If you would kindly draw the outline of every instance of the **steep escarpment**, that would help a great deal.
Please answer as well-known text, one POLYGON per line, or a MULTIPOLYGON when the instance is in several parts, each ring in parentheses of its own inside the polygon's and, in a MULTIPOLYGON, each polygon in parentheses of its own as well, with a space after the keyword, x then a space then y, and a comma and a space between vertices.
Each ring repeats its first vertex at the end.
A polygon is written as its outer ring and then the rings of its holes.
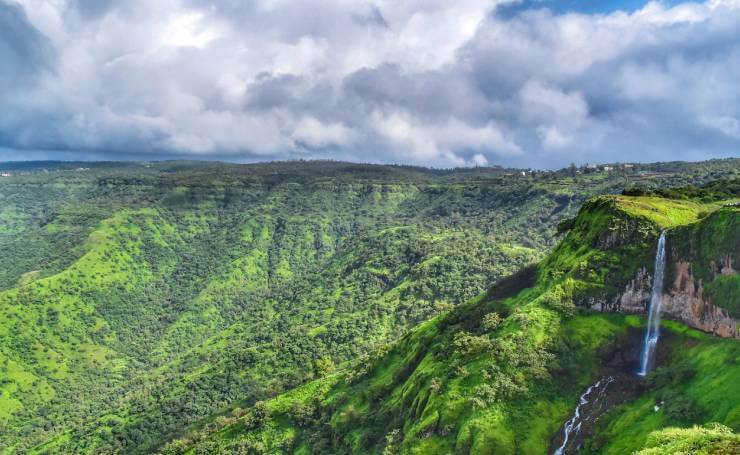
POLYGON ((673 264, 677 275, 668 293, 664 295, 662 311, 668 317, 682 322, 692 327, 723 337, 740 337, 737 328, 737 320, 723 307, 712 303, 714 299, 704 295, 704 287, 701 279, 696 280, 691 269, 691 263, 686 261, 678 261, 673 264))
MULTIPOLYGON (((724 337, 738 337, 737 322, 740 293, 740 276, 733 266, 740 254, 740 211, 736 206, 721 203, 701 204, 683 201, 659 200, 655 198, 615 198, 607 202, 586 207, 586 219, 592 219, 600 215, 607 218, 604 229, 592 241, 593 249, 587 253, 598 260, 590 262, 588 267, 571 269, 569 273, 577 279, 588 283, 590 276, 599 276, 596 268, 606 269, 602 276, 611 281, 611 285, 604 283, 603 288, 596 292, 582 294, 581 301, 593 310, 629 313, 646 313, 652 284, 650 259, 654 253, 658 232, 667 228, 667 273, 661 311, 665 317, 676 320, 703 331, 724 337), (609 260, 611 254, 620 258, 618 266, 609 260), (621 274, 612 272, 615 267, 621 274)), ((583 231, 579 232, 577 224, 572 235, 587 238, 583 231)))
POLYGON ((583 451, 626 453, 642 448, 652 430, 716 421, 736 431, 740 428, 740 394, 734 393, 740 366, 730 360, 738 354, 737 340, 711 336, 668 321, 658 351, 657 371, 644 381, 634 375, 645 318, 631 313, 644 312, 644 283, 650 283, 650 264, 655 252, 655 242, 662 229, 700 222, 698 207, 716 211, 722 206, 658 198, 617 196, 592 199, 572 221, 568 234, 545 260, 497 283, 489 292, 419 326, 392 345, 382 346, 355 361, 351 366, 251 407, 236 410, 168 444, 162 453, 503 453, 545 453, 559 445, 562 428, 586 389, 603 378, 616 378, 605 401, 610 406, 595 413, 576 442, 583 451), (622 426, 630 427, 630 432, 619 432, 622 426))
POLYGON ((552 242, 552 227, 561 216, 572 214, 587 196, 620 189, 624 179, 615 174, 580 176, 576 182, 570 175, 505 176, 502 170, 446 172, 340 163, 304 163, 243 166, 184 163, 150 163, 133 166, 93 167, 89 170, 24 173, 0 179, 0 246, 6 259, 0 272, 0 446, 0 453, 149 453, 188 426, 224 408, 249 405, 315 378, 377 346, 400 337, 407 329, 484 291, 494 280, 542 257, 552 242))
MULTIPOLYGON (((662 299, 661 313, 663 317, 681 322, 689 326, 721 337, 736 338, 740 336, 737 329, 737 321, 723 306, 715 305, 712 298, 705 295, 703 281, 694 277, 690 262, 684 261, 680 261, 670 264, 675 272, 675 279, 667 284, 662 299)), ((617 295, 610 305, 598 302, 593 308, 600 310, 615 311, 638 314, 646 313, 652 284, 652 279, 646 268, 640 268, 635 277, 626 285, 623 293, 617 295)), ((723 305, 731 306, 736 296, 740 294, 737 290, 731 290, 731 294, 720 301, 723 305)))
MULTIPOLYGON (((496 169, 454 172, 325 163, 241 166, 149 163, 135 166, 20 174, 0 180, 0 246, 6 259, 0 285, 0 453, 150 453, 204 421, 215 431, 197 432, 172 446, 205 453, 241 451, 375 452, 379 451, 541 453, 548 450, 583 392, 602 376, 633 372, 644 322, 640 315, 590 311, 589 304, 613 301, 643 268, 648 283, 655 241, 665 223, 673 227, 698 221, 717 208, 711 203, 650 198, 610 197, 593 199, 571 223, 571 231, 546 260, 498 283, 489 293, 482 294, 496 279, 544 257, 553 244, 555 222, 574 213, 587 197, 621 190, 625 177, 616 173, 579 175, 544 172, 521 178, 496 169)), ((697 401, 699 409, 718 409, 706 418, 736 428, 718 391, 727 390, 729 378, 737 378, 730 341, 677 327, 668 330, 657 355, 659 366, 673 363, 673 351, 692 352, 697 360, 713 348, 706 362, 693 366, 708 391, 697 401)), ((724 174, 705 164, 692 171, 650 174, 639 180, 652 186, 704 182, 708 176, 738 175, 737 161, 724 174)), ((729 289, 707 281, 692 253, 687 256, 695 280, 702 279, 702 296, 720 307, 729 289)), ((673 402, 662 385, 654 392, 656 399, 673 402)), ((718 270, 727 270, 721 257, 714 257, 718 270)))
POLYGON ((668 244, 668 274, 663 307, 666 315, 701 330, 725 337, 740 337, 737 327, 737 319, 740 315, 740 274, 732 267, 740 258, 740 208, 736 206, 729 206, 718 210, 696 223, 671 230, 671 240, 668 244))

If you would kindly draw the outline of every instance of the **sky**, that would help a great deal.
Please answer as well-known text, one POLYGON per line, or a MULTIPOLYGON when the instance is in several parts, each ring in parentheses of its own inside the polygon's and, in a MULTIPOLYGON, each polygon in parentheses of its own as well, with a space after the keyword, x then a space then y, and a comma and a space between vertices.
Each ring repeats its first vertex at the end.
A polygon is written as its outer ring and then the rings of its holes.
POLYGON ((689 160, 740 156, 740 0, 709 0, 702 2, 619 0, 299 0, 0 0, 0 160, 60 159, 113 160, 209 159, 245 162, 294 159, 328 159, 445 167, 496 165, 538 168, 566 167, 569 163, 689 160))

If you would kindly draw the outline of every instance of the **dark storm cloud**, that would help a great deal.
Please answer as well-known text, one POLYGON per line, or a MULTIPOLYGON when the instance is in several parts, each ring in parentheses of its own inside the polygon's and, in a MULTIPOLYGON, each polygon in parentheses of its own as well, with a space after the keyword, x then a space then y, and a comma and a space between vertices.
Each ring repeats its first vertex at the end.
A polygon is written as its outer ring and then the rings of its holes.
POLYGON ((482 95, 478 88, 471 84, 467 75, 451 67, 441 70, 420 72, 412 75, 405 74, 398 64, 384 64, 374 68, 364 68, 345 77, 343 87, 349 96, 355 97, 358 103, 367 103, 366 109, 371 110, 379 107, 398 108, 414 112, 418 115, 430 119, 438 119, 452 116, 472 122, 488 118, 493 113, 488 102, 482 95))
POLYGON ((0 98, 0 146, 5 159, 17 149, 18 157, 39 156, 88 158, 175 157, 248 160, 314 157, 449 166, 495 163, 539 167, 563 166, 570 162, 695 159, 738 154, 740 139, 740 4, 735 0, 713 0, 670 7, 655 3, 626 12, 600 9, 598 14, 577 14, 557 2, 542 2, 496 14, 497 6, 513 3, 485 0, 386 2, 305 1, 163 0, 157 2, 72 0, 52 3, 22 0, 17 4, 0 1, 0 98))
POLYGON ((23 9, 18 5, 0 1, 0 63, 0 92, 15 90, 18 86, 24 86, 32 83, 41 71, 53 69, 54 50, 51 43, 30 24, 23 9))

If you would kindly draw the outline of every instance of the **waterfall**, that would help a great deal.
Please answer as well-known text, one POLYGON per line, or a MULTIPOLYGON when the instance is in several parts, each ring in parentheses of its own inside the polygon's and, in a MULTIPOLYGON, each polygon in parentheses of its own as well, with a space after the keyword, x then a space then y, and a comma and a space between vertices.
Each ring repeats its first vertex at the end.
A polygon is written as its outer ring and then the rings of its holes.
POLYGON ((660 330, 660 310, 662 299, 662 293, 664 277, 665 259, 665 245, 666 233, 662 230, 659 240, 655 258, 654 273, 651 296, 648 311, 648 321, 640 359, 640 369, 637 375, 645 376, 652 366, 656 346, 659 338, 660 330))
POLYGON ((566 423, 563 430, 564 438, 563 443, 552 453, 555 455, 563 455, 571 435, 578 435, 581 429, 583 422, 581 418, 581 413, 582 407, 590 402, 589 398, 595 389, 598 393, 592 402, 596 402, 605 392, 607 386, 615 380, 613 376, 608 376, 591 385, 579 398, 579 402, 572 417, 566 423))

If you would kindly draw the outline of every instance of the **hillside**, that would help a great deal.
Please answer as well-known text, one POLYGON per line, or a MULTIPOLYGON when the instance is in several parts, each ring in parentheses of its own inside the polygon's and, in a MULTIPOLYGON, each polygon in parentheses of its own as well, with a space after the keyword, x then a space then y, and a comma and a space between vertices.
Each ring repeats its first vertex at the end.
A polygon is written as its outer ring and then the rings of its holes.
MULTIPOLYGON (((623 288, 637 274, 637 268, 605 286, 601 276, 580 276, 570 266, 591 258, 592 251, 553 254, 520 278, 535 279, 535 287, 523 294, 497 292, 465 304, 499 279, 543 258, 555 243, 556 225, 571 218, 586 199, 638 184, 652 190, 733 178, 740 174, 740 159, 699 163, 657 163, 626 172, 535 172, 496 168, 442 171, 419 168, 324 162, 235 165, 183 162, 151 163, 25 163, 0 165, 11 176, 0 178, 0 244, 5 258, 0 284, 0 453, 149 453, 218 414, 266 400, 301 385, 339 393, 348 362, 371 366, 363 354, 389 362, 377 389, 381 392, 399 380, 398 367, 410 373, 439 336, 454 337, 456 325, 465 324, 479 338, 477 322, 464 322, 494 311, 500 312, 511 339, 502 344, 502 356, 525 355, 507 361, 504 390, 514 396, 532 378, 545 374, 553 354, 539 344, 557 340, 553 325, 563 310, 528 304, 531 297, 556 295, 561 292, 597 299, 623 288), (398 339, 395 361, 385 356, 383 347, 398 339), (538 340, 531 350, 519 347, 531 334, 538 340), (527 335, 514 335, 519 324, 528 327, 527 335)), ((640 323, 637 316, 597 315, 609 329, 592 345, 608 345, 640 323)), ((732 276, 708 283, 709 266, 693 272, 718 303, 736 288, 732 276)), ((594 316, 578 315, 562 325, 589 338, 594 316)), ((694 211, 679 220, 683 224, 718 208, 714 202, 685 202, 694 211)), ((566 390, 556 412, 567 413, 578 387, 566 390)), ((635 248, 634 264, 649 263, 650 248, 635 248)), ((574 228, 560 247, 572 239, 572 248, 583 229, 574 228)), ((591 372, 571 373, 583 385, 591 372)), ((645 232, 644 242, 653 242, 657 227, 645 232)), ((460 393, 474 389, 472 380, 460 384, 460 393)), ((362 416, 370 402, 358 401, 356 408, 362 416)), ((483 374, 485 362, 469 368, 483 374)), ((354 385, 343 382, 348 397, 354 385)), ((357 444, 368 445, 358 432, 357 444)), ((343 425, 356 425, 350 417, 343 425)))
POLYGON ((167 446, 162 454, 205 453, 548 453, 563 443, 562 428, 585 389, 596 383, 600 404, 585 408, 590 418, 567 448, 580 447, 582 453, 674 453, 682 447, 709 453, 735 453, 740 444, 733 432, 740 430, 740 345, 733 316, 734 332, 720 334, 708 328, 712 318, 736 315, 740 275, 729 266, 740 258, 740 211, 736 200, 669 199, 652 196, 599 196, 586 203, 575 218, 565 223, 568 234, 541 262, 499 281, 488 292, 413 329, 398 341, 359 358, 353 366, 246 409, 236 409, 167 446), (671 307, 698 303, 682 301, 678 293, 689 293, 704 306, 705 313, 695 320, 669 311, 666 316, 681 322, 664 321, 656 369, 644 380, 636 376, 645 322, 643 316, 649 296, 640 294, 636 281, 646 276, 649 284, 658 235, 667 228, 668 276, 663 285, 671 307), (681 273, 688 268, 710 293, 681 284, 681 273), (664 429, 672 426, 685 427, 714 421, 706 428, 664 429))

